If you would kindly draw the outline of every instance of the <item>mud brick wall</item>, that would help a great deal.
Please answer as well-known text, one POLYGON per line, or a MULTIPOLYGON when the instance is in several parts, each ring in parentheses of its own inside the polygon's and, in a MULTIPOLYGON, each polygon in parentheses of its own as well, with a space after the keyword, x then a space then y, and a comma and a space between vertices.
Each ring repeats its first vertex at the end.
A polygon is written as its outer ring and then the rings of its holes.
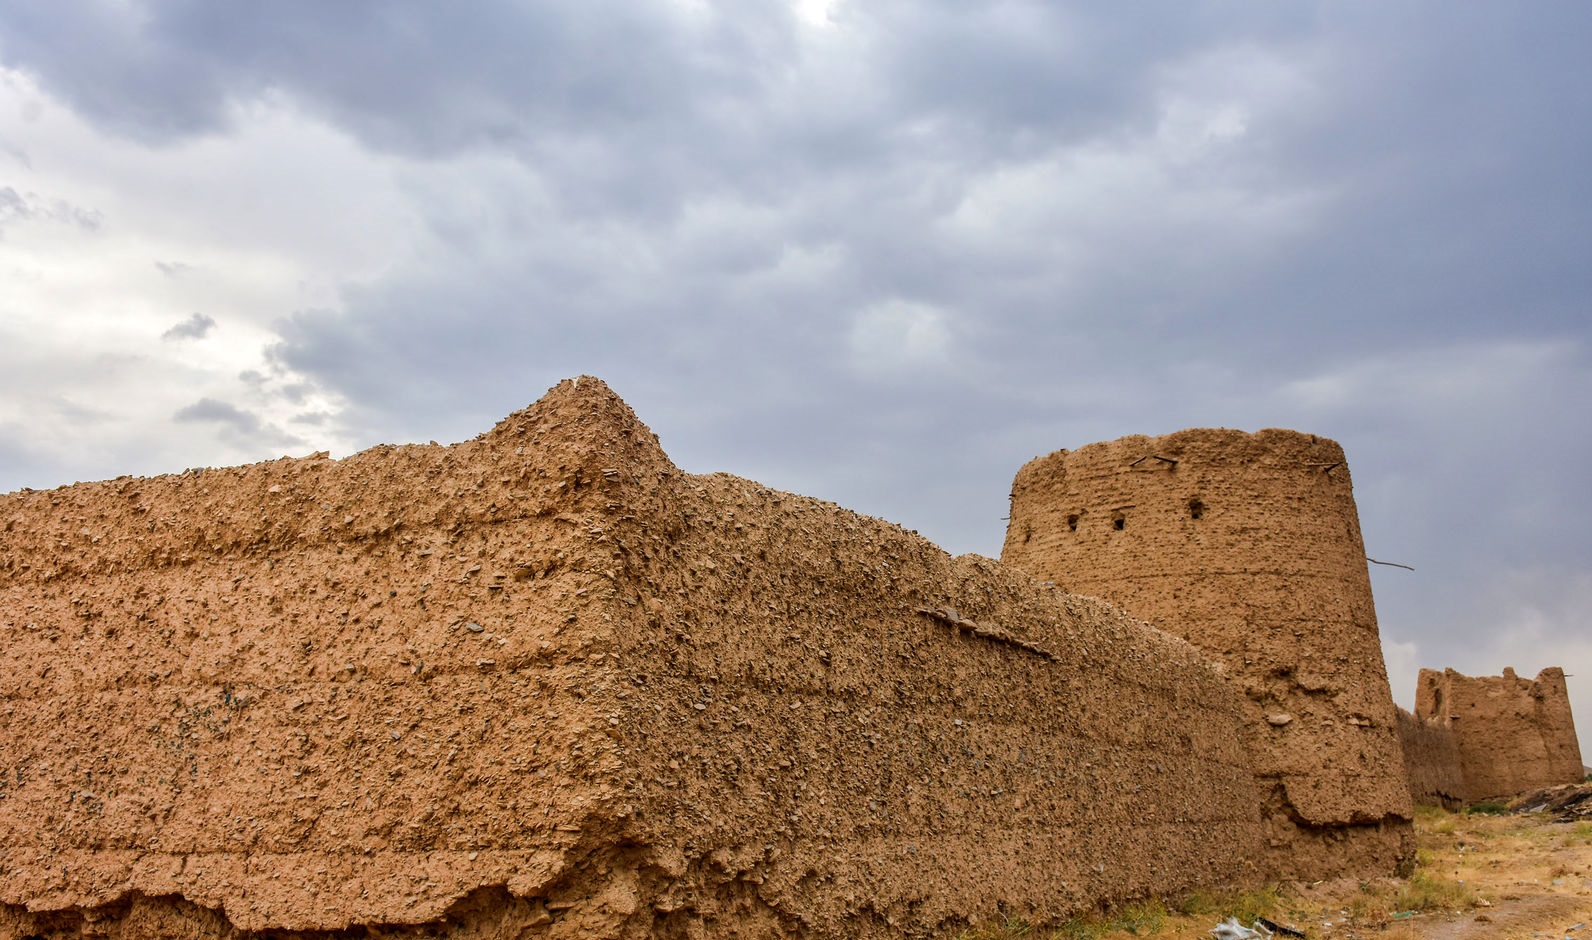
POLYGON ((1341 448, 1330 440, 1286 430, 1240 431, 1195 429, 1158 437, 1134 436, 1037 458, 1022 468, 1015 479, 1003 562, 1054 582, 1062 590, 1101 597, 1185 639, 1219 662, 1246 699, 1244 742, 1267 803, 1268 867, 1276 876, 1307 878, 1394 871, 1410 859, 1411 808, 1349 474, 1341 448))
POLYGON ((1467 677, 1451 669, 1440 672, 1423 668, 1418 677, 1415 718, 1444 729, 1452 738, 1462 785, 1459 798, 1468 801, 1517 795, 1533 789, 1583 780, 1584 771, 1562 668, 1543 669, 1534 680, 1521 679, 1510 668, 1498 677, 1467 677))
POLYGON ((1397 713, 1398 730, 1412 801, 1418 805, 1441 806, 1456 810, 1465 802, 1467 793, 1458 747, 1450 726, 1441 720, 1421 718, 1399 707, 1397 713))
POLYGON ((378 925, 383 936, 884 937, 944 935, 977 920, 1017 914, 1042 923, 1110 900, 1256 880, 1262 804, 1239 739, 1246 705, 1195 648, 1092 599, 1070 596, 984 559, 955 558, 896 526, 730 476, 682 474, 628 408, 597 380, 568 380, 479 439, 453 446, 380 447, 339 461, 312 458, 0 496, 0 873, 0 936, 327 937, 378 925))

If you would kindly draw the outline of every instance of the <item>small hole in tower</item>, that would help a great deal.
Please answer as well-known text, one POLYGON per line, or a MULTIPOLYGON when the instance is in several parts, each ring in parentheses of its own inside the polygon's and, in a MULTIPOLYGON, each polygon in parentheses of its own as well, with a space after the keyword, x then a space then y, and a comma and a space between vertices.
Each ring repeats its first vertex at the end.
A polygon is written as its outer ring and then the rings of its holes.
POLYGON ((1067 524, 1070 531, 1077 531, 1080 516, 1076 514, 1070 514, 1067 519, 1067 524))
POLYGON ((1118 514, 1113 517, 1113 529, 1120 531, 1125 529, 1125 516, 1118 514))
POLYGON ((1188 509, 1190 517, 1196 520, 1201 519, 1205 510, 1205 504, 1199 498, 1191 498, 1188 503, 1188 509))

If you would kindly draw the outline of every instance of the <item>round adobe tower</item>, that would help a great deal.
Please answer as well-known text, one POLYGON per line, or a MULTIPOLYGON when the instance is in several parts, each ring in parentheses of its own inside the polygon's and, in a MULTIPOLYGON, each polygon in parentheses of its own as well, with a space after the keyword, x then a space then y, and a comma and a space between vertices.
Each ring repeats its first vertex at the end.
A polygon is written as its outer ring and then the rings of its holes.
POLYGON ((1410 855, 1410 805, 1348 468, 1338 443, 1315 436, 1276 428, 1255 433, 1196 428, 1160 437, 1133 436, 1037 458, 1023 467, 1014 483, 1003 561, 1075 593, 1096 595, 1186 640, 1219 662, 1247 698, 1246 746, 1262 792, 1269 794, 1266 812, 1273 875, 1311 878, 1399 868, 1410 855))

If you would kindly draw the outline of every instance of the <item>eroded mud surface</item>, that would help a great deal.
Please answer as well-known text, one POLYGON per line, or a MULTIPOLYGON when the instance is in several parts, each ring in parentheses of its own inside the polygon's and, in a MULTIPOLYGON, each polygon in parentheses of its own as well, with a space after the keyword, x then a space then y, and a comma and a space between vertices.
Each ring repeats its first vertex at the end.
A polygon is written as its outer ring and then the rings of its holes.
POLYGON ((380 447, 337 461, 313 458, 0 496, 0 625, 8 655, 0 690, 0 936, 870 937, 924 935, 1010 914, 1041 923, 1099 901, 1257 879, 1262 800, 1241 743, 1246 704, 1194 648, 1096 601, 1069 595, 979 557, 951 558, 914 532, 732 476, 683 474, 607 386, 589 378, 565 382, 485 435, 457 446, 380 447))

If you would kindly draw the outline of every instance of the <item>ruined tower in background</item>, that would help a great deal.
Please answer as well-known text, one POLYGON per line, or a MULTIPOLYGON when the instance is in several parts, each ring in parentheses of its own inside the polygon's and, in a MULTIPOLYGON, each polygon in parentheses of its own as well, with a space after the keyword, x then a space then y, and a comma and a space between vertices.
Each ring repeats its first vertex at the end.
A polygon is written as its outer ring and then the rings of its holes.
POLYGON ((1244 740, 1263 794, 1272 872, 1291 877, 1322 877, 1377 868, 1392 872, 1410 857, 1411 809, 1350 478, 1341 448, 1334 441, 1286 430, 1240 431, 1195 429, 1159 437, 1133 436, 1037 458, 1023 467, 1014 481, 1010 519, 1002 560, 1074 593, 1095 595, 1186 639, 1221 663, 1248 701, 1244 740))
POLYGON ((1535 681, 1519 678, 1510 668, 1500 677, 1468 677, 1448 668, 1442 672, 1422 668, 1418 679, 1415 721, 1452 736, 1452 752, 1458 763, 1458 800, 1469 801, 1519 794, 1536 788, 1581 781, 1584 772, 1562 668, 1542 669, 1535 681))

